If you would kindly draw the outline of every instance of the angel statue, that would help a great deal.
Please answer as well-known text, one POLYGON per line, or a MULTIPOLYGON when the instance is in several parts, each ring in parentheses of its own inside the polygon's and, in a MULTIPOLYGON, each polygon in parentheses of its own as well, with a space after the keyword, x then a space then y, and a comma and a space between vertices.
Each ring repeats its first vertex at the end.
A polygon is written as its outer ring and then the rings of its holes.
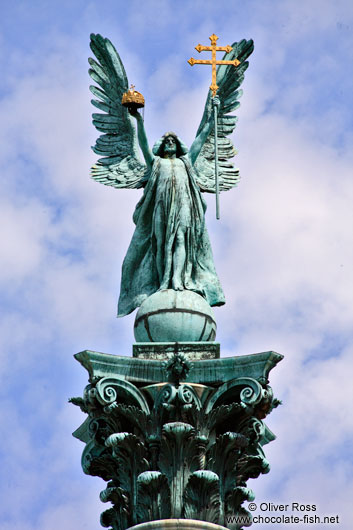
POLYGON ((205 223, 206 204, 200 192, 215 193, 214 138, 214 115, 212 111, 212 98, 218 107, 217 131, 219 188, 223 191, 233 188, 239 179, 239 173, 230 160, 236 153, 229 136, 235 128, 237 117, 229 114, 239 106, 240 88, 248 64, 246 60, 253 50, 253 42, 244 40, 232 45, 232 50, 223 57, 230 60, 237 58, 240 62, 237 68, 222 65, 217 68, 218 95, 215 100, 209 90, 202 119, 194 141, 189 150, 179 137, 173 132, 166 132, 150 149, 141 114, 135 109, 129 109, 122 104, 122 95, 129 90, 128 80, 121 59, 110 41, 98 34, 91 34, 90 47, 98 61, 90 58, 90 76, 99 86, 89 87, 96 98, 92 102, 102 113, 93 113, 93 123, 101 134, 92 150, 102 157, 92 168, 92 177, 97 181, 116 188, 144 188, 143 194, 136 207, 133 218, 136 227, 123 263, 120 295, 118 306, 118 316, 124 316, 130 313, 155 292, 167 289, 193 291, 203 297, 211 307, 225 304, 224 294, 215 269, 211 247, 205 223), (144 163, 140 160, 138 145, 144 157, 144 163))

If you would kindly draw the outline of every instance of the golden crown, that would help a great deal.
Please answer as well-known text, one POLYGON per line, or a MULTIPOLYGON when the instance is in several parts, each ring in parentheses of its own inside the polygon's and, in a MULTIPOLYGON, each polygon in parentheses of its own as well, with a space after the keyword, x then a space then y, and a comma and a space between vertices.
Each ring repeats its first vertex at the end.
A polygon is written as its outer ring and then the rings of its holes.
POLYGON ((134 89, 134 85, 131 85, 130 89, 126 92, 123 94, 121 103, 124 106, 135 109, 144 107, 145 104, 145 100, 142 94, 135 90, 134 89))

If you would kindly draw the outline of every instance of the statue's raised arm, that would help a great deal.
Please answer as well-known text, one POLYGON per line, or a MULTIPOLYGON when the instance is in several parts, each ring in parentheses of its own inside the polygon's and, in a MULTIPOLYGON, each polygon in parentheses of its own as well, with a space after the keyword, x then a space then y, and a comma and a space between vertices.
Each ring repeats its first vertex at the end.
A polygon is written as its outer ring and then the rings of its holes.
POLYGON ((98 34, 91 34, 90 48, 98 60, 89 58, 90 68, 89 73, 91 77, 99 86, 90 86, 90 90, 97 99, 92 99, 92 104, 102 112, 92 114, 93 123, 98 131, 102 132, 92 150, 101 157, 91 170, 91 175, 93 179, 104 184, 118 188, 139 188, 145 185, 149 172, 148 167, 142 163, 139 157, 135 125, 127 108, 122 105, 122 97, 129 87, 127 76, 121 60, 116 50, 110 41, 98 34))

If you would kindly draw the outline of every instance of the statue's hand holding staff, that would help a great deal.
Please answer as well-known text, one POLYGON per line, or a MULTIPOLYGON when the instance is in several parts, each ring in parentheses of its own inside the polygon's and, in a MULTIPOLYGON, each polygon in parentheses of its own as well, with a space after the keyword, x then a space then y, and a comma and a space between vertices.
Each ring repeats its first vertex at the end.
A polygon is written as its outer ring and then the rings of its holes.
POLYGON ((212 97, 212 101, 213 107, 217 106, 218 109, 220 105, 220 100, 219 96, 215 95, 217 96, 212 97))

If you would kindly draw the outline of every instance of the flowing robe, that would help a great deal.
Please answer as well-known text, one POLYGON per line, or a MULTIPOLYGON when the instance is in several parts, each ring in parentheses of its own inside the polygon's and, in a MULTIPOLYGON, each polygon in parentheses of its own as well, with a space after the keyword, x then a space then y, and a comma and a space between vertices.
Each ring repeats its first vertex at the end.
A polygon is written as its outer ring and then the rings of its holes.
POLYGON ((136 207, 133 217, 136 228, 122 266, 122 275, 118 311, 118 317, 128 315, 149 296, 160 289, 172 288, 173 262, 177 232, 184 234, 185 261, 182 273, 182 285, 184 289, 191 290, 203 296, 212 307, 226 303, 224 296, 214 265, 212 251, 205 223, 206 204, 194 179, 192 167, 187 156, 171 159, 162 158, 155 156, 151 173, 141 199, 136 207), (157 248, 161 249, 163 260, 162 279, 158 273, 156 260, 157 248))

